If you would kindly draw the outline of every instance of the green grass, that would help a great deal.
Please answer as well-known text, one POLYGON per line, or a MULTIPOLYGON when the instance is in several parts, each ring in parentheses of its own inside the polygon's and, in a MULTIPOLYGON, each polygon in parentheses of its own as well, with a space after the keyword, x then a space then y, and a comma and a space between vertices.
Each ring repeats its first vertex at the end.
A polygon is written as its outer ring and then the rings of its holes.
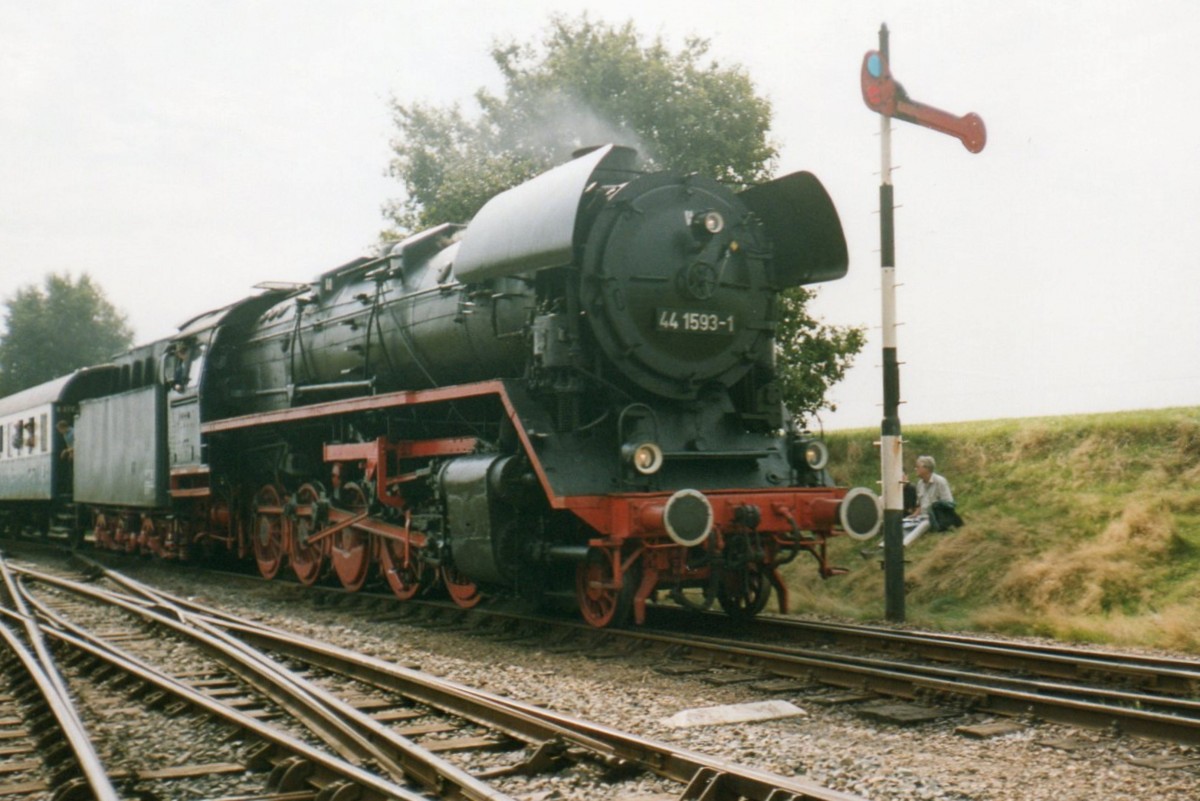
MULTIPOLYGON (((1200 652, 1200 408, 917 426, 904 431, 906 467, 915 481, 915 456, 930 453, 950 482, 967 525, 951 534, 928 534, 907 550, 907 620, 930 628, 982 630, 1124 645, 1144 645, 1200 652)), ((877 560, 864 561, 857 553, 862 544, 840 537, 830 548, 836 563, 851 569, 850 574, 823 581, 800 559, 785 570, 795 610, 867 620, 883 618, 883 575, 877 560)), ((879 488, 878 430, 836 432, 827 438, 838 484, 879 488)))

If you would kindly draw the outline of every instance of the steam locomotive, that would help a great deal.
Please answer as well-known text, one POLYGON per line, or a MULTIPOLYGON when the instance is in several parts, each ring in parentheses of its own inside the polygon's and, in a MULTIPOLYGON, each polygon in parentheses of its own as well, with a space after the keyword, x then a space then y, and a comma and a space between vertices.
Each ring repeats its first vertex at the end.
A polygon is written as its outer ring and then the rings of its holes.
POLYGON ((815 557, 821 576, 834 575, 826 543, 839 535, 870 536, 881 524, 878 498, 868 490, 833 487, 822 442, 790 426, 774 378, 774 335, 781 289, 843 277, 849 259, 836 209, 816 177, 801 172, 737 193, 703 176, 638 172, 633 150, 611 145, 593 150, 491 199, 467 226, 444 224, 401 241, 378 258, 359 258, 303 284, 261 283, 255 295, 185 322, 176 334, 0 402, 0 512, 9 527, 62 524, 97 546, 184 560, 231 554, 254 562, 267 579, 287 569, 304 585, 334 577, 350 592, 379 576, 401 600, 441 587, 464 608, 489 595, 574 599, 585 621, 598 627, 645 620, 647 602, 667 600, 747 618, 763 610, 774 588, 785 611, 788 597, 778 567, 805 551, 815 557))

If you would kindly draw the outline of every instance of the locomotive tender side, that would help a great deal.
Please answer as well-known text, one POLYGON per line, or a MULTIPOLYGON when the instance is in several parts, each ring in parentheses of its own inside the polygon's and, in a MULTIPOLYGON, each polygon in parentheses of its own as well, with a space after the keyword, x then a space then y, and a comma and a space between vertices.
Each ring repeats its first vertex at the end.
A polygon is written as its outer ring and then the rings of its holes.
POLYGON ((585 619, 598 627, 644 617, 647 602, 662 592, 685 605, 720 605, 733 616, 751 616, 762 610, 774 588, 787 606, 778 566, 804 551, 813 555, 823 576, 839 572, 826 559, 827 538, 848 532, 863 536, 879 526, 878 500, 868 491, 832 487, 820 443, 789 428, 774 379, 774 328, 781 289, 843 276, 848 258, 837 213, 818 180, 802 172, 738 194, 702 176, 638 173, 630 150, 607 145, 493 198, 467 226, 446 225, 411 236, 378 259, 357 259, 302 285, 263 285, 264 293, 185 323, 179 334, 154 346, 166 408, 170 498, 155 511, 95 503, 96 541, 181 558, 220 548, 253 557, 268 578, 287 566, 305 584, 333 572, 347 589, 359 589, 376 570, 401 599, 442 585, 464 607, 488 593, 574 597, 585 619))

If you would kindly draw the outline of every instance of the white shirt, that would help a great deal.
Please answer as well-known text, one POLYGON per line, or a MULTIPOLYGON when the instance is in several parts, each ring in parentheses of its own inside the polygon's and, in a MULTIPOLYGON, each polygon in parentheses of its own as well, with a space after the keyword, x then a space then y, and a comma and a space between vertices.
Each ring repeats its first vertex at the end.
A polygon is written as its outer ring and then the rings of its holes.
POLYGON ((917 497, 921 515, 928 515, 931 506, 938 501, 944 501, 953 502, 953 496, 947 480, 940 474, 932 473, 928 482, 919 478, 917 485, 917 497))

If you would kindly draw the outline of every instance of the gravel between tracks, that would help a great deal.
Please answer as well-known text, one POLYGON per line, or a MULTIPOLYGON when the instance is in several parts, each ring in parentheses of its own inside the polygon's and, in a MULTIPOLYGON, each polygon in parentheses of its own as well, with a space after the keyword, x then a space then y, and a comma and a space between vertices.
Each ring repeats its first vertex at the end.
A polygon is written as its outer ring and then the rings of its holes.
MULTIPOLYGON (((684 709, 764 700, 768 696, 745 685, 714 686, 694 678, 662 675, 648 657, 605 659, 550 652, 536 644, 506 643, 459 632, 429 630, 394 621, 370 622, 363 611, 303 600, 294 584, 262 584, 222 579, 214 586, 212 576, 127 562, 117 569, 166 589, 264 620, 271 624, 369 653, 500 694, 546 706, 646 736, 785 775, 798 776, 875 801, 945 800, 958 801, 1118 801, 1122 800, 1191 801, 1200 797, 1200 749, 1034 722, 1019 732, 981 741, 955 734, 955 726, 991 720, 983 716, 959 716, 913 727, 874 724, 861 718, 848 706, 823 707, 806 700, 805 694, 780 695, 808 712, 806 716, 759 723, 674 729, 663 720, 684 709), (1169 767, 1144 767, 1130 759, 1158 760, 1169 767)), ((580 801, 603 794, 586 778, 574 774, 522 783, 520 796, 535 801, 580 801)), ((652 778, 624 787, 625 799, 661 798, 665 788, 652 778)))

